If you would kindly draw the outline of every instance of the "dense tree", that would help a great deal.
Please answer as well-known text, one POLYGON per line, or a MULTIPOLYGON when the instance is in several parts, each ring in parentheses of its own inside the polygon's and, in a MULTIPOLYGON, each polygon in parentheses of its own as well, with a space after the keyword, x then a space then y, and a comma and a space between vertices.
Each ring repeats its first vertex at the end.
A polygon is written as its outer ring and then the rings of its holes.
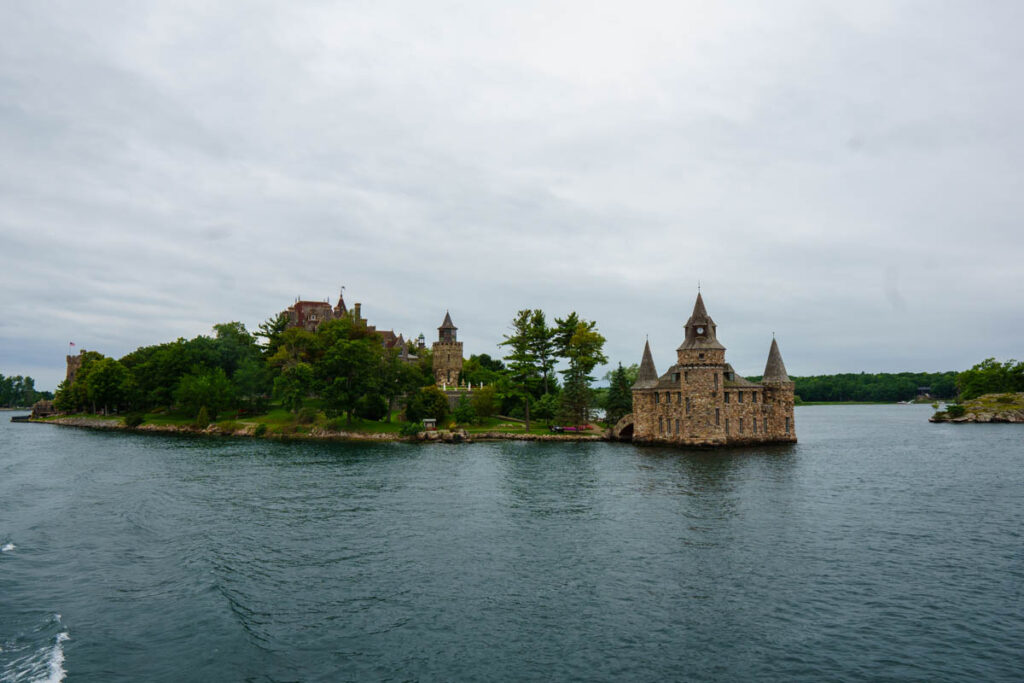
POLYGON ((313 368, 310 364, 303 362, 298 362, 282 369, 281 373, 274 379, 274 394, 281 402, 282 407, 292 412, 297 412, 302 406, 304 400, 312 390, 314 381, 313 368))
POLYGON ((437 420, 439 425, 443 422, 449 411, 449 404, 447 396, 435 385, 431 385, 414 392, 408 398, 405 411, 406 419, 412 422, 419 422, 426 418, 432 418, 437 420))
POLYGON ((956 384, 959 389, 961 398, 967 400, 985 394, 1024 391, 1024 363, 1011 359, 1001 364, 993 358, 989 358, 958 374, 956 380, 956 384))
POLYGON ((204 407, 209 418, 215 420, 222 411, 234 405, 234 394, 232 385, 225 371, 221 367, 211 368, 196 366, 193 370, 182 377, 175 392, 175 400, 180 409, 188 415, 197 416, 204 407))
POLYGON ((54 395, 49 392, 40 392, 35 389, 35 382, 32 377, 19 375, 6 377, 0 373, 0 407, 27 407, 42 399, 52 399, 54 395))
POLYGON ((557 348, 555 338, 556 330, 548 326, 544 312, 539 309, 534 309, 530 315, 528 331, 529 337, 528 344, 541 375, 542 391, 545 396, 551 392, 551 373, 555 365, 557 348))
MULTIPOLYGON (((796 386, 795 393, 802 401, 821 402, 845 401, 890 402, 915 399, 919 387, 930 387, 930 395, 935 398, 947 399, 956 396, 955 372, 939 373, 854 373, 814 376, 790 376, 796 386)), ((760 375, 746 378, 754 381, 760 381, 760 375)))
POLYGON ((611 373, 610 382, 605 398, 606 421, 612 426, 624 416, 632 411, 632 394, 631 389, 632 383, 629 379, 626 369, 621 364, 611 373))
POLYGON ((254 336, 262 338, 262 342, 260 345, 265 356, 270 357, 276 353, 280 344, 281 336, 288 327, 289 321, 289 316, 285 311, 259 324, 254 336))
POLYGON ((362 397, 368 394, 380 395, 382 375, 386 360, 379 336, 370 332, 363 326, 357 324, 348 317, 324 323, 319 334, 324 351, 322 357, 314 363, 315 378, 319 381, 327 408, 331 413, 346 414, 347 420, 351 422, 355 408, 362 397))
POLYGON ((530 430, 530 400, 541 382, 541 365, 535 350, 533 319, 533 311, 525 309, 518 312, 512 322, 512 333, 504 336, 504 340, 499 345, 509 347, 509 353, 504 358, 508 363, 508 375, 524 407, 526 429, 530 430))
POLYGON ((555 339, 559 355, 567 361, 568 367, 561 372, 564 377, 559 413, 560 417, 577 426, 589 422, 589 414, 593 399, 590 385, 594 378, 590 374, 597 365, 608 361, 602 351, 606 339, 596 331, 596 322, 581 320, 576 313, 572 312, 563 319, 556 319, 555 339))
POLYGON ((498 406, 497 401, 497 391, 493 385, 488 385, 472 391, 471 396, 472 407, 479 418, 487 418, 493 416, 497 411, 498 406))
POLYGON ((473 355, 463 363, 462 376, 466 382, 476 386, 495 384, 505 371, 505 367, 501 361, 493 359, 487 354, 473 355))

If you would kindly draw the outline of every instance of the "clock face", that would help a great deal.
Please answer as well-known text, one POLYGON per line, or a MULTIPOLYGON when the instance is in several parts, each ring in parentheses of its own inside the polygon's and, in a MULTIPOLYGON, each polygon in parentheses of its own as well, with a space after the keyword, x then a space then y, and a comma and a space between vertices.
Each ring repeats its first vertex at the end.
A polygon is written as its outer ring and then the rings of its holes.
POLYGON ((695 331, 699 334, 704 334, 704 327, 697 327, 695 331))

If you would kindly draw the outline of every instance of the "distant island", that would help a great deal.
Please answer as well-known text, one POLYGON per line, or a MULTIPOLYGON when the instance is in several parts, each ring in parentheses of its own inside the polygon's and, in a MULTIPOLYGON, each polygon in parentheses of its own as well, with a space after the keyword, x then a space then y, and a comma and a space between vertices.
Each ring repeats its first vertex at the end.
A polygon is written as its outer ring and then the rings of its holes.
POLYGON ((950 405, 944 410, 936 412, 929 420, 932 422, 973 423, 1024 423, 1024 392, 1012 393, 986 394, 959 404, 950 405))
POLYGON ((1014 423, 1024 423, 1024 362, 1009 360, 1001 363, 992 358, 988 359, 957 375, 957 385, 960 390, 959 402, 947 405, 945 409, 938 411, 930 418, 930 422, 977 423, 1005 422, 1014 423))

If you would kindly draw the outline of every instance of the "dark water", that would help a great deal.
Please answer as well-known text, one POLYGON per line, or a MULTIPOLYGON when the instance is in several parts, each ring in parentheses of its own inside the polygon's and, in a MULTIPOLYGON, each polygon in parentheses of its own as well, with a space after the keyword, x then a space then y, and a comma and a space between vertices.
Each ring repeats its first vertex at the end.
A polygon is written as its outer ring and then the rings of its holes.
POLYGON ((1021 680, 1024 676, 1024 427, 1013 425, 929 425, 927 407, 798 408, 799 445, 759 450, 686 453, 616 444, 308 445, 117 435, 36 425, 0 423, 0 680, 149 681, 318 680, 1021 680))

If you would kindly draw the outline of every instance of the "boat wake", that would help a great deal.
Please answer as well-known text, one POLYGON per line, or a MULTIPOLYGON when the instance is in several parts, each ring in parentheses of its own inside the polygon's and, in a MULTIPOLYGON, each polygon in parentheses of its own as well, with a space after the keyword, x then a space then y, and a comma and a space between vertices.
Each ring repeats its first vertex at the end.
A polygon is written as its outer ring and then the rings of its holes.
POLYGON ((12 543, 9 542, 0 547, 0 552, 8 552, 13 550, 17 547, 12 543))
POLYGON ((52 618, 32 632, 18 637, 11 641, 0 643, 0 679, 6 683, 59 683, 65 679, 67 674, 64 665, 65 659, 63 643, 70 639, 69 633, 62 622, 60 614, 55 614, 52 618))

